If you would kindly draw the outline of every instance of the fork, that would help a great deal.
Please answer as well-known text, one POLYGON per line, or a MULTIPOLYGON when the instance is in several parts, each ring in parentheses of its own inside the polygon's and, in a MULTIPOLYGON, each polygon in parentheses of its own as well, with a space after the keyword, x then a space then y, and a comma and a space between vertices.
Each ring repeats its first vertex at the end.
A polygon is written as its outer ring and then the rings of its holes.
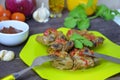
POLYGON ((52 55, 48 55, 46 56, 42 56, 35 58, 31 66, 24 69, 18 72, 13 73, 1 79, 0 80, 14 80, 18 78, 28 71, 35 67, 35 66, 39 66, 44 63, 46 62, 55 60, 57 57, 57 56, 52 55))

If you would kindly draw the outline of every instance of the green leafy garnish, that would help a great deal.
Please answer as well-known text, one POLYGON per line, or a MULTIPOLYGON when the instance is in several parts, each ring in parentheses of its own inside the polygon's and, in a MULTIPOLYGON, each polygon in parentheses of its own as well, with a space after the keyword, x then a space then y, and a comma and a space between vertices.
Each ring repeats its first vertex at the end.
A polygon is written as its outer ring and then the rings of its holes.
POLYGON ((96 10, 95 15, 94 17, 93 15, 93 19, 99 17, 100 17, 106 20, 113 20, 116 15, 120 15, 120 13, 116 10, 109 9, 107 6, 103 5, 99 5, 96 10))
POLYGON ((64 25, 66 25, 66 27, 70 28, 74 28, 75 25, 76 27, 77 20, 72 17, 67 17, 65 20, 64 25))
POLYGON ((90 25, 90 23, 89 19, 85 18, 87 19, 84 19, 77 23, 78 29, 83 30, 87 29, 90 25))
POLYGON ((100 17, 106 20, 113 20, 116 15, 120 15, 120 14, 117 10, 113 10, 104 5, 101 5, 97 6, 97 8, 94 14, 94 15, 88 17, 86 13, 86 10, 84 10, 88 7, 92 6, 93 4, 93 0, 88 0, 88 2, 85 6, 85 4, 80 4, 71 11, 69 13, 67 17, 65 18, 64 22, 64 26, 68 28, 73 28, 77 27, 78 29, 83 30, 88 29, 90 26, 90 20, 92 19, 96 19, 94 18, 100 17))
POLYGON ((79 48, 82 49, 83 48, 83 44, 78 40, 76 40, 74 41, 75 47, 75 48, 79 48))
POLYGON ((68 17, 66 17, 64 22, 64 26, 68 28, 75 28, 73 27, 78 26, 79 29, 84 30, 82 29, 87 29, 88 28, 90 23, 89 22, 89 18, 88 20, 87 15, 84 9, 85 7, 85 5, 79 5, 71 11, 68 15, 68 17))
POLYGON ((89 7, 93 5, 94 0, 88 0, 88 2, 86 6, 89 7))
POLYGON ((83 42, 84 45, 91 47, 93 46, 93 43, 87 39, 84 39, 83 42))
POLYGON ((75 33, 70 36, 70 40, 73 40, 76 48, 80 48, 81 49, 85 46, 92 47, 93 45, 93 43, 91 41, 84 37, 79 34, 75 33))
POLYGON ((70 16, 76 19, 81 19, 79 18, 83 19, 88 17, 87 16, 86 13, 84 9, 85 5, 79 4, 81 5, 79 5, 71 11, 68 15, 68 18, 70 16))

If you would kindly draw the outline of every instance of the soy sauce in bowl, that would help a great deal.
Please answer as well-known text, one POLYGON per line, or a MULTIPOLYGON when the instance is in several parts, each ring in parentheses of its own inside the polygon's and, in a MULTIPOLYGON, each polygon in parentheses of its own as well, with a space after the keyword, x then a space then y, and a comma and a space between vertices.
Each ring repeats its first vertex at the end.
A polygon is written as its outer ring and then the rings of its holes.
POLYGON ((13 20, 7 20, 5 21, 1 21, 0 24, 0 44, 2 44, 8 46, 16 46, 24 42, 27 38, 29 34, 29 25, 26 23, 21 21, 13 20))
POLYGON ((9 34, 13 34, 23 32, 23 31, 15 28, 11 26, 10 27, 6 28, 8 27, 3 27, 0 31, 2 33, 9 34))

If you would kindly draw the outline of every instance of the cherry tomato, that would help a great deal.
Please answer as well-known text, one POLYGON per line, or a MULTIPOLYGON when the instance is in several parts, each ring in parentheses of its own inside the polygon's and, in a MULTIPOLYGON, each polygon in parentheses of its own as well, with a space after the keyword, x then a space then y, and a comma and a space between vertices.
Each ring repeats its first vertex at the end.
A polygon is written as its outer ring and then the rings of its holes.
POLYGON ((0 3, 0 14, 4 9, 4 8, 0 3))
POLYGON ((11 20, 15 20, 24 21, 26 20, 26 18, 24 14, 20 12, 16 12, 11 15, 11 20))
POLYGON ((1 16, 0 19, 0 21, 8 20, 10 19, 6 16, 1 16))
POLYGON ((9 18, 11 17, 11 12, 8 10, 4 10, 0 13, 0 17, 3 16, 5 16, 9 18))

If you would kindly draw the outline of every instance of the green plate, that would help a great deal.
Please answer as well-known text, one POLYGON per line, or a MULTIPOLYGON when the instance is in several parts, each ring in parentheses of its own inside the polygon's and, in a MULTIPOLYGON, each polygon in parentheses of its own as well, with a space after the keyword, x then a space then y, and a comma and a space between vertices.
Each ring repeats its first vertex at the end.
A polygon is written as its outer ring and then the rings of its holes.
MULTIPOLYGON (((74 71, 68 70, 59 70, 51 66, 52 65, 48 62, 47 62, 42 65, 38 67, 35 67, 34 69, 37 74, 41 77, 45 79, 52 80, 105 80, 107 78, 120 72, 120 64, 113 63, 105 60, 101 59, 100 64, 92 68, 87 69, 83 70, 78 70, 74 71)), ((46 48, 47 50, 47 47, 42 45, 42 44, 37 43, 35 39, 37 35, 43 35, 41 34, 37 34, 30 36, 30 37, 28 41, 24 47, 21 51, 20 53, 20 57, 24 62, 25 63, 29 66, 30 66, 35 58, 39 56, 46 55, 47 55, 46 48)), ((89 31, 93 33, 97 36, 101 36, 105 38, 105 40, 102 46, 95 48, 94 51, 97 52, 104 54, 105 54, 119 58, 120 58, 120 54, 119 49, 120 51, 120 46, 117 45, 105 37, 105 36, 100 33, 96 31, 89 31)), ((63 31, 65 33, 69 30, 66 28, 60 28, 57 30, 63 31)))

